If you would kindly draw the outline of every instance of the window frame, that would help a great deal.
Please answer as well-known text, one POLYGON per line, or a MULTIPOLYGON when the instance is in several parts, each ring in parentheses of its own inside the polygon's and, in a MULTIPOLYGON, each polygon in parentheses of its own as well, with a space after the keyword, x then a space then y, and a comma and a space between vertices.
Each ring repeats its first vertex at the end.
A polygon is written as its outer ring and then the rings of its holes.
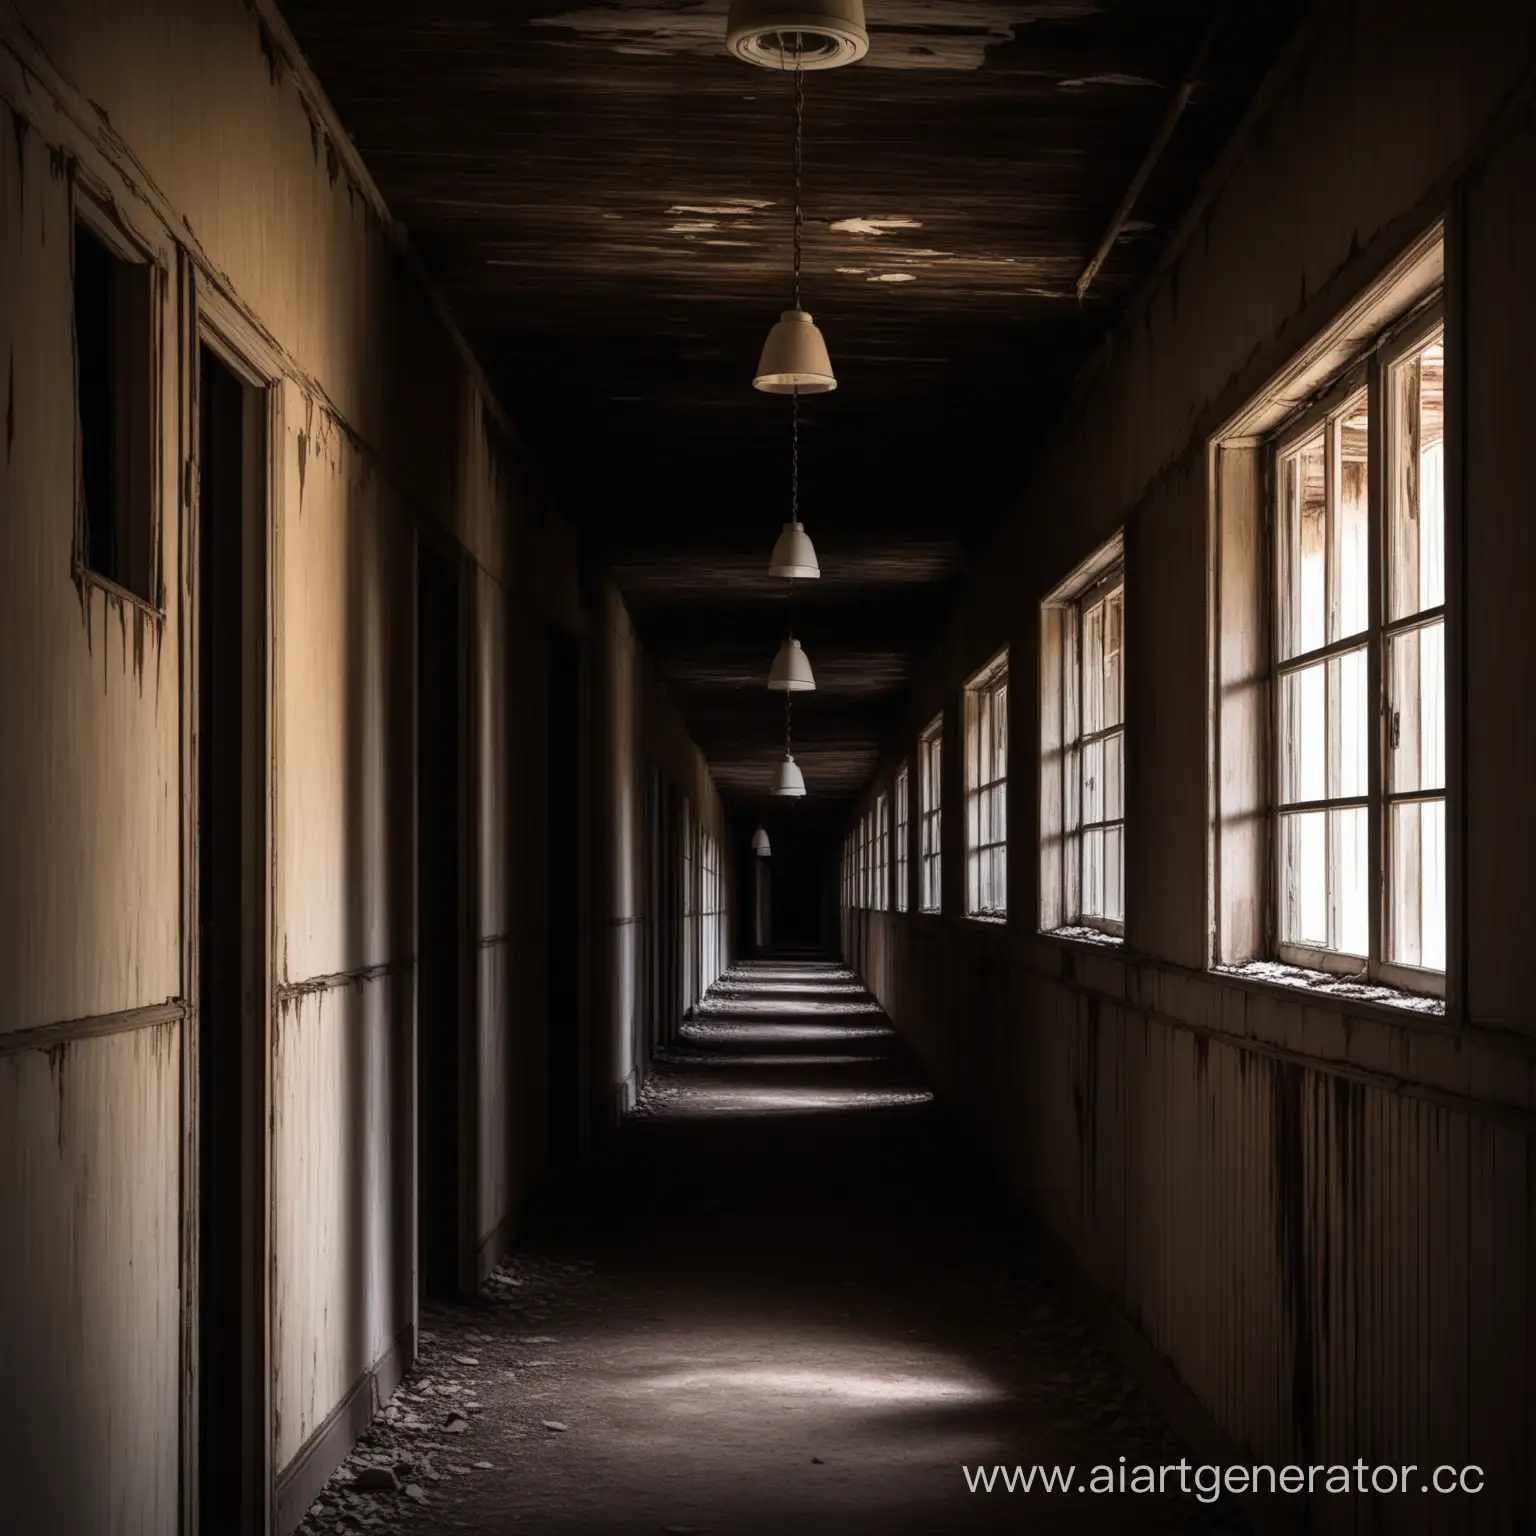
POLYGON ((944 719, 941 711, 919 734, 919 855, 918 860, 919 912, 938 916, 943 911, 942 840, 943 783, 942 779, 944 719))
POLYGON ((881 790, 877 795, 874 810, 874 876, 873 909, 882 912, 889 910, 890 838, 890 801, 887 793, 881 790))
MULTIPOLYGON (((1386 789, 1390 694, 1384 659, 1390 639, 1438 623, 1448 635, 1453 595, 1448 578, 1442 603, 1401 619, 1389 620, 1387 548, 1393 511, 1389 489, 1397 431, 1391 378, 1396 367, 1439 335, 1444 346, 1447 315, 1443 291, 1437 291, 1408 314, 1382 329, 1365 350, 1306 405, 1279 424, 1264 441, 1263 487, 1269 627, 1267 928, 1271 955, 1284 963, 1335 976, 1354 977, 1409 993, 1445 998, 1453 939, 1449 849, 1446 853, 1446 970, 1422 968, 1387 959, 1392 905, 1390 823, 1393 804, 1439 800, 1451 816, 1450 734, 1456 683, 1453 669, 1446 667, 1444 698, 1447 762, 1446 783, 1434 791, 1396 792, 1386 789), (1366 654, 1367 762, 1366 794, 1317 801, 1316 809, 1357 805, 1367 812, 1367 953, 1363 956, 1282 939, 1282 818, 1313 803, 1282 801, 1283 676, 1362 648, 1360 631, 1294 656, 1283 656, 1283 587, 1279 465, 1283 456, 1340 417, 1363 391, 1368 415, 1367 512, 1367 614, 1363 648, 1366 654)), ((1325 603, 1333 601, 1332 538, 1325 540, 1325 603)), ((1331 447, 1327 467, 1331 529, 1333 468, 1331 447)), ((1445 414, 1448 434, 1452 411, 1447 369, 1445 414)), ((1452 531, 1446 526, 1444 537, 1448 555, 1452 531)))
POLYGON ((1073 937, 1072 930, 1090 930, 1122 945, 1127 933, 1130 763, 1128 651, 1128 579, 1123 529, 1098 548, 1046 597, 1041 606, 1040 691, 1040 859, 1039 928, 1043 934, 1073 937), (1121 830, 1121 918, 1083 913, 1083 747, 1092 744, 1083 733, 1084 703, 1083 631, 1086 611, 1118 590, 1121 594, 1121 707, 1119 724, 1090 733, 1099 742, 1117 734, 1122 741, 1120 815, 1087 824, 1088 828, 1118 825, 1121 830))
POLYGON ((991 922, 1007 921, 1009 900, 1007 814, 1008 799, 1009 675, 1009 648, 1005 645, 967 680, 964 691, 964 752, 966 917, 991 922), (1001 904, 988 907, 981 904, 982 869, 988 855, 992 856, 994 875, 1000 863, 1001 904), (981 783, 982 734, 990 730, 991 763, 1002 762, 1002 770, 981 783), (979 841, 979 825, 988 818, 994 834, 986 843, 979 841), (1001 836, 994 835, 999 822, 1005 828, 1001 836))
MULTIPOLYGON (((82 182, 82 167, 71 164, 69 245, 74 479, 74 497, 71 563, 74 581, 98 588, 162 621, 166 618, 164 486, 166 353, 167 269, 165 259, 127 227, 110 196, 82 182), (138 531, 146 542, 143 575, 151 590, 143 592, 91 564, 88 508, 86 502, 84 428, 80 412, 81 367, 75 317, 78 234, 83 229, 118 266, 140 273, 142 314, 137 317, 142 335, 129 338, 135 356, 119 359, 118 374, 139 372, 143 398, 125 400, 116 394, 111 401, 115 427, 128 430, 130 442, 116 444, 111 473, 122 495, 124 479, 138 482, 130 488, 146 526, 138 531)), ((120 315, 112 324, 120 343, 129 331, 120 315)), ((135 515, 130 510, 114 506, 114 519, 135 515)))
POLYGON ((897 770, 894 785, 894 910, 905 915, 910 906, 909 863, 910 817, 910 775, 908 762, 903 760, 897 770))

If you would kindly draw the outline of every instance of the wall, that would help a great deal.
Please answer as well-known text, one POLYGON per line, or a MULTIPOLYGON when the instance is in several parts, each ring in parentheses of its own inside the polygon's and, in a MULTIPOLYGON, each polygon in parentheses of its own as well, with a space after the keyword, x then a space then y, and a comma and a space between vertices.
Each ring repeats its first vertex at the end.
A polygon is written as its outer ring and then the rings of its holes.
MULTIPOLYGON (((467 630, 465 1184, 459 1276, 474 1285, 510 1243, 545 1164, 546 645, 553 627, 584 638, 596 748, 601 997, 595 1035, 610 1045, 626 1032, 639 990, 641 895, 646 764, 655 755, 716 822, 719 801, 611 592, 594 605, 581 597, 578 548, 269 5, 232 0, 6 1, 0 22, 0 351, 7 392, 0 517, 0 1169, 0 1423, 7 1532, 104 1531, 155 1536, 186 1527, 183 1417, 190 1391, 194 1246, 195 1010, 195 680, 186 620, 196 596, 193 360, 199 313, 216 314, 268 386, 270 414, 270 897, 269 1214, 271 1465, 279 1529, 289 1529, 415 1348, 416 567, 422 540, 447 541, 463 564, 467 630), (165 607, 156 615, 75 576, 71 198, 75 173, 98 184, 160 263, 163 310, 159 502, 165 607)), ((644 1059, 616 1044, 592 1077, 634 1091, 644 1059)))
POLYGON ((1522 1531, 1536 1518, 1530 1402, 1536 1371, 1530 1307, 1536 1122, 1536 1012, 1531 1001, 1529 873, 1536 855, 1532 697, 1536 648, 1523 589, 1536 560, 1527 448, 1536 424, 1531 214, 1533 17, 1527 5, 1491 3, 1469 16, 1435 4, 1357 0, 1322 9, 1295 67, 1277 78, 1155 282, 1091 365, 914 687, 878 787, 938 708, 946 710, 945 915, 844 912, 844 946, 929 1068, 1092 1280, 1117 1302, 1227 1431, 1259 1460, 1480 1463, 1488 1489, 1479 1499, 1320 1497, 1308 1513, 1317 1531, 1522 1531), (1208 970, 1207 442, 1431 223, 1448 216, 1447 324, 1464 378, 1461 579, 1465 724, 1461 744, 1462 948, 1445 1017, 1223 977, 1208 970), (1037 934, 1038 599, 1122 526, 1127 539, 1128 795, 1127 945, 1111 951, 1037 934), (997 926, 963 920, 959 719, 963 680, 1006 641, 1012 658, 1010 922, 997 926))
POLYGON ((595 596, 592 647, 593 684, 592 1007, 594 1080, 591 1113, 595 1127, 609 1127, 633 1102, 648 1073, 652 1050, 669 1038, 680 1014, 719 973, 735 951, 732 937, 720 959, 689 967, 678 992, 666 993, 655 974, 675 949, 699 957, 702 932, 698 896, 699 843, 706 832, 720 844, 724 933, 734 935, 729 896, 735 889, 730 829, 724 806, 703 759, 644 652, 618 592, 604 581, 595 596), (691 941, 683 944, 681 900, 670 879, 658 890, 652 871, 681 875, 683 838, 692 839, 691 941))

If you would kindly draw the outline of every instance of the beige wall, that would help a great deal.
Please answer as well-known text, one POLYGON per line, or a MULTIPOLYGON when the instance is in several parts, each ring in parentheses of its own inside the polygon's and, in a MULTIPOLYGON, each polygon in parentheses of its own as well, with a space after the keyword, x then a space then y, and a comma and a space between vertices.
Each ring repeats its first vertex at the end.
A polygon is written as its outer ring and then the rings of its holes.
MULTIPOLYGON (((332 134, 327 106, 272 26, 242 0, 24 0, 0 16, 0 352, 10 412, 0 488, 0 1231, 12 1259, 0 1269, 0 1441, 6 1448, 6 1531, 115 1531, 154 1536, 179 1528, 185 1139, 183 1079, 193 1032, 183 874, 193 868, 192 684, 182 618, 193 596, 192 513, 180 497, 193 385, 185 353, 198 294, 218 304, 271 385, 271 1361, 273 1463, 288 1524, 347 1445, 376 1370, 389 1377, 412 1347, 414 1311, 415 613, 417 542, 434 524, 464 551, 469 625, 470 986, 466 1281, 481 1277, 510 1241, 545 1160, 546 640, 551 624, 588 637, 594 727, 602 932, 640 921, 647 744, 719 820, 718 800, 611 593, 588 615, 578 590, 579 551, 433 294, 415 271, 363 169, 332 134), (69 253, 71 161, 101 185, 164 266, 161 514, 167 610, 159 620, 71 577, 74 424, 69 253)), ((634 940, 604 950, 596 1036, 618 1041, 640 991, 634 940)), ((597 1069, 612 1090, 643 1064, 618 1051, 597 1069)))
MULTIPOLYGON (((1536 1374, 1529 1305, 1536 1091, 1529 872, 1536 860, 1535 641, 1526 589, 1536 564, 1536 513, 1527 464, 1535 427, 1532 186, 1536 184, 1536 137, 1529 120, 1533 14, 1513 1, 1473 8, 1358 0, 1327 11, 1300 67, 1281 84, 1162 276, 1096 359, 922 672, 880 785, 940 706, 956 722, 964 678, 1006 641, 1012 655, 1010 923, 1005 927, 920 915, 844 913, 844 943, 944 1091, 966 1111, 1033 1206, 1233 1436, 1261 1459, 1481 1462, 1489 1491, 1476 1501, 1326 1499, 1312 1511, 1317 1531, 1516 1530, 1528 1524, 1536 1453, 1525 1409, 1536 1374), (1448 323, 1464 372, 1465 737, 1459 761, 1465 831, 1464 966, 1446 1019, 1237 981, 1208 973, 1207 441, 1416 235, 1449 217, 1448 323), (1037 935, 1038 600, 1121 526, 1127 538, 1128 799, 1127 948, 1123 955, 1037 935)), ((946 910, 962 909, 959 752, 950 751, 946 788, 946 910)))

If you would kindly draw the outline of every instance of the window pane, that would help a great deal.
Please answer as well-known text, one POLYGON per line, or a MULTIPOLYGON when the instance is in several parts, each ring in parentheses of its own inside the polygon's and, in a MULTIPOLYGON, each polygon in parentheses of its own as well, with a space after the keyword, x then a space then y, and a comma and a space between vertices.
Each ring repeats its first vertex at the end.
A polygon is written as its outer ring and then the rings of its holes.
POLYGON ((1388 835, 1390 848, 1389 955, 1395 963, 1443 971, 1446 961, 1446 903, 1445 804, 1443 800, 1401 803, 1390 808, 1388 835))
POLYGON ((1082 770, 1082 819, 1085 824, 1102 822, 1105 818, 1103 784, 1104 762, 1104 742, 1100 741, 1086 744, 1081 752, 1082 770))
POLYGON ((1325 434, 1320 431, 1315 438, 1285 456, 1282 463, 1281 552, 1281 657, 1303 654, 1325 644, 1326 572, 1326 513, 1325 434))
POLYGON ((1330 878, 1334 930, 1329 947, 1341 952, 1365 957, 1369 948, 1368 845, 1369 811, 1364 807, 1327 812, 1330 819, 1330 878))
POLYGON ((1083 916, 1104 916, 1104 832, 1100 829, 1084 830, 1081 842, 1082 846, 1081 907, 1083 916))
POLYGON ((1102 728, 1118 725, 1123 719, 1122 633, 1123 623, 1123 590, 1117 590, 1106 598, 1104 606, 1104 656, 1102 728))
POLYGON ((1285 674, 1281 680, 1281 796, 1284 803, 1312 801, 1326 798, 1326 663, 1318 663, 1299 671, 1285 674))
POLYGON ((1124 817, 1124 733, 1117 733, 1103 740, 1103 795, 1106 819, 1118 820, 1124 817))
POLYGON ((1008 693, 1006 681, 995 692, 994 701, 995 777, 1000 778, 1006 777, 1007 767, 1007 709, 1008 693))
POLYGON ((1328 661, 1329 723, 1329 798, 1362 797, 1368 793, 1368 733, 1369 711, 1367 680, 1367 653, 1364 647, 1328 661))
POLYGON ((1282 815, 1280 831, 1281 885, 1281 938, 1286 942, 1327 948, 1328 941, 1327 844, 1326 811, 1282 815))
POLYGON ((1438 335, 1431 343, 1393 369, 1392 385, 1394 401, 1388 561, 1389 581, 1389 617, 1396 620, 1444 603, 1444 342, 1438 335))
POLYGON ((1081 681, 1083 708, 1082 730, 1086 733, 1093 733, 1104 727, 1103 691, 1104 669, 1104 605, 1100 603, 1084 610, 1083 621, 1082 675, 1081 681))
POLYGON ((1118 826, 1106 828, 1104 834, 1105 884, 1103 916, 1123 922, 1124 912, 1123 881, 1123 829, 1118 826))
POLYGON ((1397 793, 1445 787, 1445 695, 1444 624, 1439 622, 1390 638, 1387 643, 1388 719, 1388 788, 1397 793))
POLYGON ((1349 404, 1337 422, 1336 501, 1333 523, 1333 577, 1334 589, 1329 638, 1331 642, 1365 631, 1369 621, 1368 535, 1369 523, 1368 468, 1368 422, 1367 397, 1363 394, 1349 404))

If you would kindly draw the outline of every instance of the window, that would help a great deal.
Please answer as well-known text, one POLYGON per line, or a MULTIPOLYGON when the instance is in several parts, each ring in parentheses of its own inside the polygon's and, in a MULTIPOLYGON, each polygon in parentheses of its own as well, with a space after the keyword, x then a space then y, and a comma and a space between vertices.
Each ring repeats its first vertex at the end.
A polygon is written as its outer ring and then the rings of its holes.
POLYGON ((118 242, 82 218, 75 223, 73 280, 78 450, 76 554, 77 566, 147 604, 161 604, 157 539, 155 460, 158 428, 155 329, 156 305, 155 268, 143 258, 129 259, 118 242))
POLYGON ((696 993, 693 989, 699 952, 695 915, 697 910, 694 849, 695 833, 691 802, 685 797, 682 804, 681 831, 682 900, 683 922, 683 967, 684 985, 689 988, 689 995, 684 1002, 691 1002, 696 993))
POLYGON ((722 887, 719 864, 719 845, 713 835, 706 830, 701 832, 700 845, 701 892, 701 991, 711 985, 720 974, 722 967, 723 926, 721 921, 722 887))
POLYGON ((894 860, 895 882, 894 910, 904 913, 909 908, 908 857, 910 806, 910 787, 908 766, 904 761, 898 770, 895 782, 895 855, 894 860))
POLYGON ((942 906, 941 871, 942 715, 931 722, 921 735, 919 743, 920 845, 919 855, 920 911, 939 912, 942 906))
POLYGON ((1390 978, 1425 989, 1446 964, 1444 349, 1439 319, 1380 349, 1317 409, 1281 431, 1274 448, 1276 626, 1273 676, 1276 914, 1280 959, 1323 970, 1402 968, 1420 975, 1390 978), (1386 474, 1373 474, 1373 426, 1380 414, 1386 474), (1380 911, 1373 911, 1372 890, 1384 893, 1380 911))
POLYGON ((869 905, 869 834, 867 814, 860 817, 858 834, 859 840, 858 905, 861 909, 867 909, 869 905))
POLYGON ((965 688, 965 756, 967 877, 966 912, 971 916, 1002 917, 1007 911, 1007 740, 1008 678, 1006 649, 971 679, 965 688))
POLYGON ((889 797, 882 792, 877 798, 875 815, 874 908, 885 912, 889 907, 889 894, 890 812, 889 797))
POLYGON ((1118 938, 1124 933, 1125 738, 1123 541, 1117 535, 1049 596, 1042 608, 1041 928, 1089 928, 1118 938))

